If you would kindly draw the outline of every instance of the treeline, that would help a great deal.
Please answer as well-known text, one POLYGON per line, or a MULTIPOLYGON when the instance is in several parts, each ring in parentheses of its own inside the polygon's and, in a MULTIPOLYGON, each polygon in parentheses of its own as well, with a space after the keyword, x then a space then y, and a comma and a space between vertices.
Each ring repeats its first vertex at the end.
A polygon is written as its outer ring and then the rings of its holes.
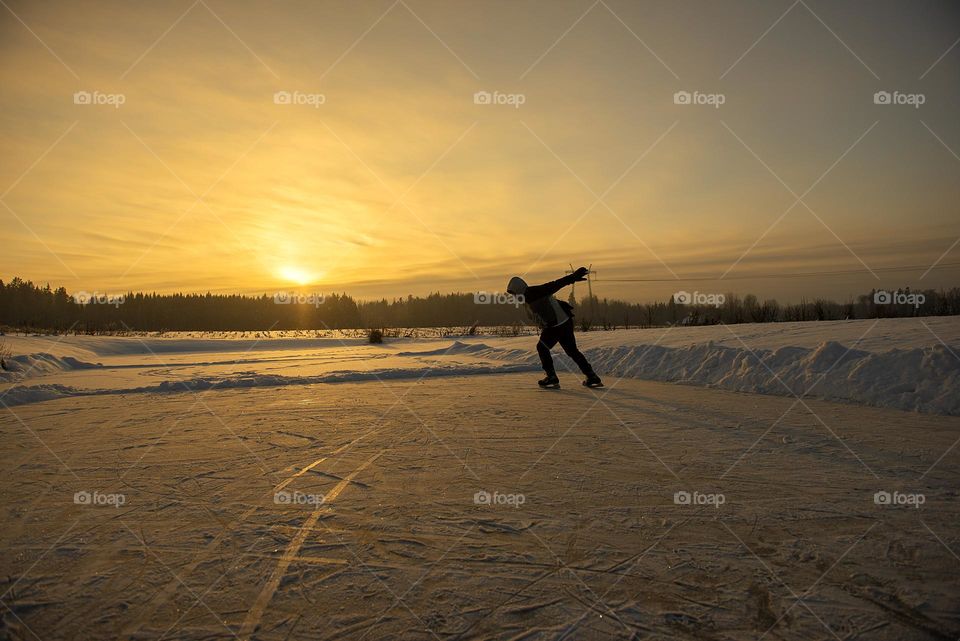
POLYGON ((179 294, 129 293, 106 296, 93 292, 69 292, 62 287, 56 289, 15 278, 8 283, 0 282, 0 325, 10 329, 89 332, 152 331, 225 331, 343 329, 385 327, 419 327, 487 325, 508 325, 527 322, 524 308, 495 302, 478 304, 473 294, 432 294, 424 298, 411 296, 395 300, 358 301, 346 294, 314 295, 268 295, 256 296, 205 294, 179 294))
MULTIPOLYGON (((0 326, 13 330, 96 333, 128 331, 235 331, 340 329, 397 327, 518 326, 532 323, 525 308, 502 297, 457 293, 361 302, 344 293, 321 297, 130 293, 114 296, 68 292, 62 287, 56 289, 15 278, 8 283, 0 282, 0 326)), ((960 315, 960 287, 944 291, 903 289, 880 292, 874 290, 844 304, 821 299, 781 305, 776 301, 732 294, 715 297, 710 303, 680 304, 672 298, 665 302, 642 304, 593 297, 574 301, 579 329, 693 325, 947 315, 960 315)))
POLYGON ((598 299, 582 299, 578 305, 578 319, 581 329, 599 328, 608 329, 627 326, 697 325, 784 322, 960 315, 960 288, 945 290, 916 290, 902 288, 894 290, 874 290, 843 303, 818 298, 793 304, 781 304, 773 299, 761 300, 751 294, 741 296, 730 293, 722 296, 713 304, 679 304, 672 298, 666 302, 635 304, 616 300, 598 299))

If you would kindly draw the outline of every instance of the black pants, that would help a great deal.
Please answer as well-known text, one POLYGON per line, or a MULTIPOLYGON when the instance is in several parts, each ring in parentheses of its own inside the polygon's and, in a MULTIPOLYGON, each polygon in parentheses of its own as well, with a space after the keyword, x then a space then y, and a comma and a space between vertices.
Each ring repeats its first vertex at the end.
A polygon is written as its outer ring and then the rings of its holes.
POLYGON ((554 363, 550 351, 558 342, 564 351, 578 366, 584 375, 593 375, 593 370, 584 355, 579 351, 574 334, 573 320, 568 320, 559 326, 545 328, 542 332, 537 345, 537 349, 544 371, 549 375, 555 375, 554 363))

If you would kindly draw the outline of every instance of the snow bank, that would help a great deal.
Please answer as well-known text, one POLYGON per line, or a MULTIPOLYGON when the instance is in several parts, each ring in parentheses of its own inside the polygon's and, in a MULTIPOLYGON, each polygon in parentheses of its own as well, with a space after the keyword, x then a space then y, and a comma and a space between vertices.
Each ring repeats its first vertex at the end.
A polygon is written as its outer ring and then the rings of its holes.
POLYGON ((38 353, 32 354, 15 356, 5 359, 4 363, 6 370, 0 371, 0 382, 11 382, 18 381, 24 378, 57 372, 99 368, 101 364, 82 361, 72 356, 58 356, 48 353, 38 353))
MULTIPOLYGON (((596 370, 608 378, 624 377, 707 386, 752 393, 805 396, 928 413, 960 415, 960 358, 944 345, 874 352, 852 349, 833 341, 824 341, 814 348, 786 347, 753 350, 708 343, 676 348, 657 345, 643 345, 589 348, 584 351, 596 370)), ((488 358, 536 362, 536 356, 521 350, 490 350, 478 353, 488 358)), ((578 372, 573 362, 564 355, 554 353, 559 371, 578 372)))
POLYGON ((470 344, 459 341, 454 341, 449 347, 423 351, 410 351, 397 353, 397 356, 439 356, 461 354, 473 354, 483 352, 492 349, 490 346, 483 343, 470 344))
POLYGON ((0 395, 0 401, 8 407, 57 399, 82 394, 77 390, 71 387, 57 384, 28 386, 16 385, 9 388, 0 395))
POLYGON ((98 389, 94 388, 81 388, 57 384, 15 385, 0 394, 0 401, 8 406, 12 406, 78 396, 129 394, 134 393, 162 393, 197 392, 214 389, 220 390, 259 387, 272 387, 293 385, 330 384, 354 382, 479 375, 528 371, 533 371, 536 367, 523 363, 486 365, 440 365, 427 367, 391 368, 364 371, 348 370, 336 371, 314 376, 292 376, 260 374, 253 372, 221 377, 200 377, 182 380, 168 380, 155 385, 127 388, 98 389))
MULTIPOLYGON (((735 391, 789 396, 795 395, 921 412, 960 415, 960 317, 756 324, 708 327, 636 329, 578 334, 578 343, 608 384, 621 377, 715 387, 735 391)), ((10 371, 0 373, 0 398, 7 406, 89 394, 150 393, 381 380, 419 377, 482 375, 539 369, 534 337, 465 336, 451 339, 390 339, 382 345, 369 345, 365 339, 313 338, 218 338, 74 336, 56 337, 9 337, 8 344, 17 356, 7 360, 10 371), (25 379, 40 377, 29 386, 25 379)), ((554 352, 560 374, 577 370, 558 348, 554 352)))
MULTIPOLYGON (((960 415, 960 360, 943 345, 875 353, 850 348, 828 340, 815 348, 792 347, 752 350, 711 343, 681 347, 646 345, 589 348, 584 351, 599 373, 606 377, 608 384, 621 377, 715 387, 735 391, 789 396, 795 395, 930 413, 960 415)), ((61 385, 17 385, 8 389, 1 398, 9 406, 75 396, 96 394, 157 393, 399 379, 415 379, 442 376, 466 376, 538 370, 538 359, 531 349, 504 349, 481 344, 469 345, 458 341, 444 349, 400 353, 396 356, 434 356, 438 359, 427 364, 415 360, 407 366, 366 370, 341 370, 310 376, 294 376, 246 372, 223 376, 202 376, 179 380, 166 380, 154 385, 115 389, 87 389, 61 385), (477 360, 444 362, 443 357, 465 353, 477 360)), ((572 362, 564 355, 556 353, 558 372, 578 372, 572 362)), ((43 366, 67 366, 58 360, 43 359, 43 366)), ((74 367, 99 367, 86 363, 73 363, 74 367)))

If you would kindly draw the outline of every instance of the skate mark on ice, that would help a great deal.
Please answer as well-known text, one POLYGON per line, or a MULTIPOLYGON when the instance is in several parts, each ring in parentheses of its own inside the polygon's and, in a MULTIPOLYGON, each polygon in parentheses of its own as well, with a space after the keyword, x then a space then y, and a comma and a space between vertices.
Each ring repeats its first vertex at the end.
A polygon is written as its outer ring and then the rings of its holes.
POLYGON ((335 500, 352 482, 354 477, 365 469, 384 453, 385 449, 369 458, 341 481, 329 492, 324 496, 324 502, 315 509, 306 520, 288 545, 271 576, 261 590, 242 625, 238 637, 242 641, 248 641, 258 626, 263 615, 274 595, 284 575, 305 541, 322 515, 327 511, 327 506, 335 500))
MULTIPOLYGON (((182 569, 178 570, 178 576, 169 581, 131 622, 121 631, 121 637, 132 638, 146 624, 150 621, 159 608, 171 598, 178 590, 181 579, 186 580, 198 567, 212 556, 229 533, 249 518, 258 510, 260 506, 252 506, 246 510, 233 520, 201 549, 190 563, 182 569)), ((351 447, 367 435, 363 435, 305 466, 282 481, 272 489, 271 494, 281 491, 295 480, 329 458, 351 447)), ((289 471, 293 467, 288 467, 284 471, 289 471)))

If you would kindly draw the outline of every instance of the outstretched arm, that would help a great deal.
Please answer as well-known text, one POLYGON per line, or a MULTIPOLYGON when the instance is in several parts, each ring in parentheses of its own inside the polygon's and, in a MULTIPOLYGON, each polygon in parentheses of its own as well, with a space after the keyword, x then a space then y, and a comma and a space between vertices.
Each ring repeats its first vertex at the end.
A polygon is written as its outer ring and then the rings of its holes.
POLYGON ((559 279, 542 284, 528 287, 524 295, 527 300, 534 300, 554 294, 563 288, 576 282, 586 280, 586 276, 589 271, 584 267, 580 267, 573 273, 567 275, 559 279))

